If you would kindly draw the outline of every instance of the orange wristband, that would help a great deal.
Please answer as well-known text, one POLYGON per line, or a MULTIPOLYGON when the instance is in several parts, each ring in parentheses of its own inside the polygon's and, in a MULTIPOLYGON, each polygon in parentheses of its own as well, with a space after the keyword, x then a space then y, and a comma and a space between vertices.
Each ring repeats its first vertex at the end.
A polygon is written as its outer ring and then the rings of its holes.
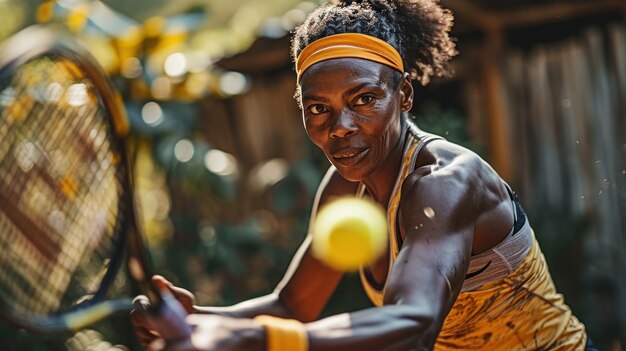
POLYGON ((304 324, 296 320, 279 318, 267 315, 261 315, 254 318, 254 321, 264 327, 267 335, 267 351, 308 351, 308 338, 304 324))

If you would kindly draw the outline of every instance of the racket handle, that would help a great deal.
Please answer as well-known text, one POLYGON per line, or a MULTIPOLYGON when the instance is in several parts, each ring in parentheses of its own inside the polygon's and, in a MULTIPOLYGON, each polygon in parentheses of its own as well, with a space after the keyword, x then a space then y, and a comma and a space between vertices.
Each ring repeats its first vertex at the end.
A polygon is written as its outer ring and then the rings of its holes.
POLYGON ((178 340, 187 338, 192 334, 192 329, 185 319, 187 313, 179 301, 166 289, 160 290, 161 302, 157 311, 150 319, 150 325, 167 341, 178 340))

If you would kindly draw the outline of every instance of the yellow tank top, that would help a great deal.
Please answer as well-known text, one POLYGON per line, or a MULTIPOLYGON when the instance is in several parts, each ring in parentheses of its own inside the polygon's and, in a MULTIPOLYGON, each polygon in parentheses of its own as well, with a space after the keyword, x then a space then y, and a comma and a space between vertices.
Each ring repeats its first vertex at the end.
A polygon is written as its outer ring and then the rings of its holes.
MULTIPOLYGON (((435 351, 460 350, 504 350, 508 351, 525 350, 585 350, 586 335, 584 326, 572 313, 563 300, 563 296, 556 291, 544 257, 532 232, 532 243, 530 249, 518 267, 506 277, 490 282, 470 291, 461 292, 445 320, 435 345, 435 351)), ((429 138, 419 138, 414 131, 408 135, 403 158, 403 163, 388 206, 388 217, 390 258, 389 267, 393 265, 400 249, 396 228, 397 212, 402 182, 413 168, 417 154, 429 138)), ((360 274, 362 284, 366 293, 374 305, 383 306, 384 286, 374 288, 367 277, 367 270, 361 269, 360 274)))

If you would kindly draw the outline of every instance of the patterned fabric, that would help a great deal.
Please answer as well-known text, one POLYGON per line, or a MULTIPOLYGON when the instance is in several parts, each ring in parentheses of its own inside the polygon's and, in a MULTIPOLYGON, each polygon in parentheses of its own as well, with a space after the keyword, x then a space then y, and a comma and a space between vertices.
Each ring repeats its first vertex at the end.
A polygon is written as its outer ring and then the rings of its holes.
POLYGON ((563 296, 557 293, 544 258, 533 234, 533 242, 530 251, 518 268, 509 276, 489 284, 484 285, 475 291, 460 293, 445 321, 435 346, 435 351, 458 350, 505 350, 509 351, 524 350, 585 350, 586 336, 584 325, 574 316, 568 306, 564 304, 563 296))
POLYGON ((467 274, 461 292, 473 291, 486 284, 508 276, 519 266, 530 250, 533 242, 532 230, 527 220, 521 219, 526 223, 516 232, 512 231, 504 240, 492 248, 477 255, 471 256, 467 274))

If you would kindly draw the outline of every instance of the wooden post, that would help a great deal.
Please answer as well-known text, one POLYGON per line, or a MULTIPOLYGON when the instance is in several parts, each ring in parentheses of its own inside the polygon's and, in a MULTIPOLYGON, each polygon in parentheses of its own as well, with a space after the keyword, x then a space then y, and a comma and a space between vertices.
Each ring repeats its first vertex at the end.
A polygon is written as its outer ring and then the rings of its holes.
POLYGON ((482 83, 485 99, 485 108, 488 125, 488 134, 489 160, 491 164, 504 180, 510 183, 514 182, 511 166, 511 154, 509 141, 510 139, 508 125, 504 107, 503 90, 500 64, 504 43, 502 27, 507 24, 501 21, 498 14, 484 10, 469 1, 463 0, 444 0, 443 5, 449 7, 458 15, 462 16, 465 20, 478 27, 487 34, 482 53, 482 83))
POLYGON ((509 132, 508 119, 505 112, 503 91, 504 90, 500 67, 503 48, 503 37, 502 30, 497 26, 488 29, 483 58, 483 70, 482 70, 488 126, 490 157, 490 162, 494 168, 505 181, 512 183, 515 181, 513 175, 511 158, 512 158, 509 132))
POLYGON ((512 169, 512 158, 509 125, 504 106, 502 73, 500 66, 504 43, 503 33, 504 29, 539 25, 557 20, 612 11, 622 11, 626 20, 626 3, 622 0, 598 0, 593 2, 552 4, 512 10, 496 11, 481 8, 469 0, 441 0, 442 5, 454 11, 455 15, 474 26, 481 29, 486 36, 482 58, 482 84, 485 90, 485 108, 487 114, 490 156, 490 161, 492 165, 507 182, 515 183, 515 173, 512 169))

